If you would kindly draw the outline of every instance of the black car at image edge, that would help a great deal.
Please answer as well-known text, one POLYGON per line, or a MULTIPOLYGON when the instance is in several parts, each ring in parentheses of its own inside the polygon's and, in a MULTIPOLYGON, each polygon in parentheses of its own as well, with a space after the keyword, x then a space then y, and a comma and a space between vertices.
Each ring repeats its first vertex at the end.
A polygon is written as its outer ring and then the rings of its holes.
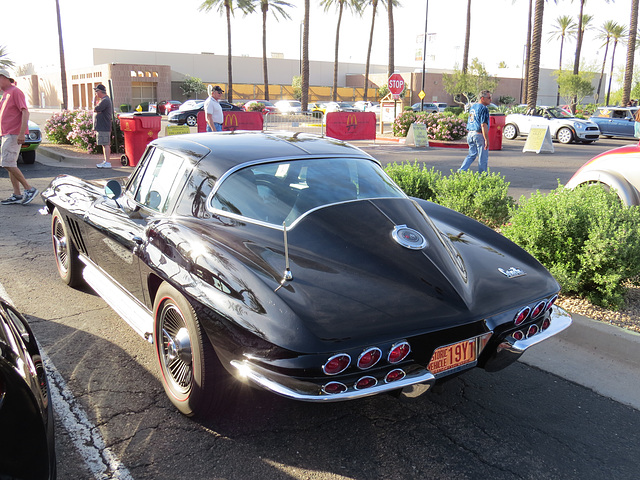
POLYGON ((67 175, 58 176, 41 195, 49 214, 56 264, 62 280, 73 287, 87 282, 135 331, 153 345, 167 396, 184 415, 220 416, 233 397, 229 382, 232 378, 292 399, 320 403, 354 399, 387 392, 415 396, 437 383, 475 366, 496 372, 513 362, 528 348, 569 327, 571 316, 555 305, 560 285, 533 257, 500 234, 459 213, 427 201, 408 197, 386 174, 377 160, 351 145, 333 139, 300 133, 225 132, 171 136, 152 141, 135 171, 127 178, 91 181, 67 175))

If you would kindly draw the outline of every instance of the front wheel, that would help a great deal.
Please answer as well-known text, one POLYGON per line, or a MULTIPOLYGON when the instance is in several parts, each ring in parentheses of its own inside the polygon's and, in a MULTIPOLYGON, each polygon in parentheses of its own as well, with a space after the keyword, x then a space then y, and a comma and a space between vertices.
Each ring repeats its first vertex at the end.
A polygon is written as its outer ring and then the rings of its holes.
POLYGON ((25 164, 34 164, 36 156, 36 151, 34 150, 29 150, 31 151, 27 151, 21 152, 22 162, 25 164))
POLYGON ((567 144, 571 143, 573 139, 573 135, 572 131, 568 128, 566 127, 562 127, 557 133, 557 138, 559 142, 563 144, 567 144))
POLYGON ((198 320, 195 310, 183 295, 167 283, 163 283, 158 290, 154 306, 155 321, 154 326, 155 348, 161 372, 163 386, 167 395, 175 407, 184 415, 205 418, 216 414, 225 396, 225 385, 229 377, 224 370, 198 320))
POLYGON ((516 126, 512 124, 508 124, 504 126, 503 131, 503 137, 509 140, 512 140, 516 138, 518 134, 516 126))
POLYGON ((52 215, 51 229, 53 246, 58 272, 62 280, 68 285, 72 287, 80 286, 83 282, 82 273, 82 264, 78 256, 78 252, 72 240, 68 226, 59 210, 55 208, 52 215))
POLYGON ((186 124, 191 127, 193 127, 197 125, 197 118, 195 115, 191 115, 186 118, 186 124))

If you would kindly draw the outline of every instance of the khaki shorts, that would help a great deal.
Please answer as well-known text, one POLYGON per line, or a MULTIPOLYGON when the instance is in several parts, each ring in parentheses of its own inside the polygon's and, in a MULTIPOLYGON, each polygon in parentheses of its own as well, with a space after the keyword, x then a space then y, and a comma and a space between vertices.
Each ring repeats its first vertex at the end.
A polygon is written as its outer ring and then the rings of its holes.
POLYGON ((1 140, 0 167, 17 167, 17 162, 19 155, 21 147, 17 142, 18 135, 2 135, 1 140))
POLYGON ((110 136, 110 132, 102 131, 97 131, 96 134, 97 145, 110 145, 111 141, 110 136))

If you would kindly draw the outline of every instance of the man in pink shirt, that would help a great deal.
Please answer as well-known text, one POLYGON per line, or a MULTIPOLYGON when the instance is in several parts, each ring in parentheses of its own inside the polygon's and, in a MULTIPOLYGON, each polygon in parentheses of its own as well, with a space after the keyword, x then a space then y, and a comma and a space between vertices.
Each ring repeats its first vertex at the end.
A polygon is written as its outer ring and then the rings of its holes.
POLYGON ((14 81, 7 70, 0 68, 0 89, 2 93, 0 100, 0 136, 1 140, 0 151, 0 165, 7 170, 13 187, 13 194, 7 199, 0 201, 1 205, 18 204, 28 204, 34 199, 38 192, 36 188, 30 186, 17 165, 21 146, 25 141, 25 137, 28 127, 29 113, 23 92, 14 85, 14 81), (24 186, 24 195, 21 194, 20 185, 24 186))

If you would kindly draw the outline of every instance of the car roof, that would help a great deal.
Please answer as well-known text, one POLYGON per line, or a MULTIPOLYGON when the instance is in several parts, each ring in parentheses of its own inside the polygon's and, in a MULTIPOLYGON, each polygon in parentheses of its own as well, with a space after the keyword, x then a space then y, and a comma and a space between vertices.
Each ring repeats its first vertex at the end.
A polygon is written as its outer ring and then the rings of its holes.
POLYGON ((206 166, 206 170, 218 178, 226 172, 247 163, 275 161, 279 160, 321 157, 354 157, 365 158, 378 162, 374 158, 357 148, 339 140, 310 134, 285 132, 271 133, 241 131, 239 132, 208 133, 167 136, 156 139, 150 144, 160 148, 180 151, 192 157, 200 158, 206 166))

